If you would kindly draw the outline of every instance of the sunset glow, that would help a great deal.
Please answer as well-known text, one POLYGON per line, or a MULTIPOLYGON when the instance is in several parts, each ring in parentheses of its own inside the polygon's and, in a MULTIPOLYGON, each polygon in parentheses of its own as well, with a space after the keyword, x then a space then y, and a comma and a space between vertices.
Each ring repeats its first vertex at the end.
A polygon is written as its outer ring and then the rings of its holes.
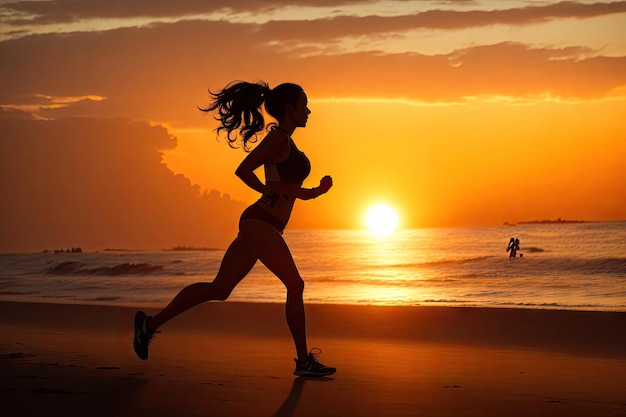
POLYGON ((311 161, 311 174, 302 186, 312 189, 324 175, 332 175, 335 186, 321 198, 296 204, 289 229, 361 229, 371 195, 402 208, 402 227, 491 226, 537 219, 626 220, 626 171, 621 168, 626 157, 626 42, 626 1, 527 2, 522 0, 457 2, 411 1, 336 2, 329 6, 311 2, 231 2, 226 10, 220 2, 173 2, 144 6, 141 0, 122 2, 19 1, 0 2, 0 50, 3 93, 0 102, 3 159, 0 186, 8 201, 0 217, 3 250, 36 250, 49 245, 138 246, 196 245, 225 247, 236 232, 240 210, 259 196, 233 174, 245 154, 215 136, 216 121, 197 110, 209 102, 208 89, 215 90, 234 80, 266 80, 271 86, 294 81, 305 88, 311 112, 306 128, 294 131, 293 139, 311 161))

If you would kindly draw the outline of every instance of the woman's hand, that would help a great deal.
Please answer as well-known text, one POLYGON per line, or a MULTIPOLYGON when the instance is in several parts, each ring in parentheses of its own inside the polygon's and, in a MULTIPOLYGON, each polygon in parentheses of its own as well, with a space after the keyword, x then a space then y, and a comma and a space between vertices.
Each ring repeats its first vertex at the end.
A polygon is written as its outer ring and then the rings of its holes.
POLYGON ((316 189, 316 194, 319 195, 324 194, 329 191, 333 184, 332 177, 328 176, 325 176, 321 179, 320 184, 316 189))

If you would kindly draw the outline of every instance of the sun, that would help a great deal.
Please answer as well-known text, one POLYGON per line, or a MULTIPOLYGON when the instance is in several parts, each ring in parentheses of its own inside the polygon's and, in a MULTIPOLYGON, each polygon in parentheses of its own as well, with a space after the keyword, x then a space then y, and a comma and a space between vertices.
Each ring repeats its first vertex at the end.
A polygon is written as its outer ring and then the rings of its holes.
POLYGON ((372 233, 382 236, 387 235, 394 231, 398 225, 398 217, 395 210, 387 205, 380 204, 374 206, 369 209, 366 215, 365 220, 366 225, 372 233))

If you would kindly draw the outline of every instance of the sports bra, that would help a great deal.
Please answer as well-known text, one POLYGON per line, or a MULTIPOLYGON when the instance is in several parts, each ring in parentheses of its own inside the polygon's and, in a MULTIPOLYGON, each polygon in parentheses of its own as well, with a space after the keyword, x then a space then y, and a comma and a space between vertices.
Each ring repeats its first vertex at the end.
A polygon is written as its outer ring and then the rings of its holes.
POLYGON ((303 152, 298 149, 292 139, 290 139, 290 150, 289 155, 285 161, 276 164, 270 161, 264 164, 265 174, 266 181, 276 181, 301 185, 308 176, 311 169, 310 161, 303 152))

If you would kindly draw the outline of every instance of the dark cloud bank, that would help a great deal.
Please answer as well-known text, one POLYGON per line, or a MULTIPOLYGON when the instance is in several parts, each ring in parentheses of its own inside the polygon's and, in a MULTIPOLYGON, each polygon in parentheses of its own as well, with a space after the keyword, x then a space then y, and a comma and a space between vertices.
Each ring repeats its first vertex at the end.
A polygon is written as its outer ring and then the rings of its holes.
POLYGON ((47 121, 31 119, 21 112, 0 111, 0 190, 3 202, 0 220, 0 252, 33 251, 81 246, 85 250, 109 248, 169 248, 176 245, 224 248, 235 235, 238 217, 245 205, 215 191, 204 192, 182 175, 176 175, 161 162, 161 151, 175 147, 176 141, 164 128, 151 126, 145 122, 134 122, 122 119, 67 118, 47 121))

